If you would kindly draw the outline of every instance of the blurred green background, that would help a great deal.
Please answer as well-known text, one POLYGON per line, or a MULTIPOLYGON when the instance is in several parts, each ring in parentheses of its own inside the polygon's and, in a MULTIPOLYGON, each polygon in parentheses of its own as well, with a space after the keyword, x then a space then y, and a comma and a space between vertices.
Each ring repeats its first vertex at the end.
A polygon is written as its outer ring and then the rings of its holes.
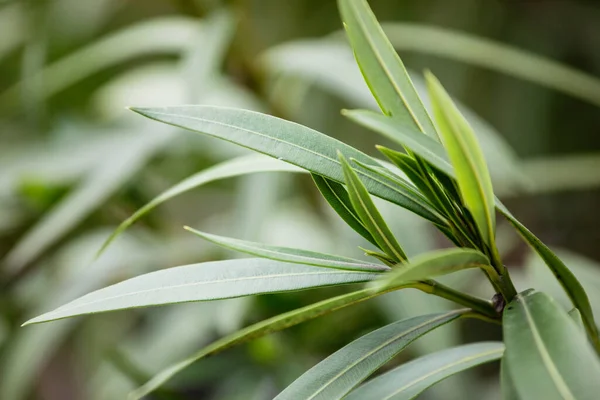
MULTIPOLYGON (((149 271, 185 264, 239 256, 219 249, 180 229, 184 225, 233 237, 360 257, 357 245, 365 245, 324 203, 308 177, 266 173, 212 183, 161 205, 115 241, 96 262, 93 256, 115 226, 165 189, 208 166, 249 152, 232 145, 146 120, 124 109, 127 105, 148 106, 201 103, 248 108, 300 122, 375 155, 373 145, 385 141, 343 119, 340 108, 375 107, 346 46, 334 0, 152 0, 138 1, 96 0, 0 1, 0 400, 124 399, 129 391, 156 372, 223 335, 264 318, 343 292, 341 288, 122 312, 19 328, 26 319, 95 289, 149 271)), ((588 288, 596 311, 600 310, 600 35, 600 3, 595 0, 546 1, 492 0, 371 0, 371 5, 417 81, 423 69, 430 68, 459 102, 476 129, 491 170, 496 191, 519 218, 560 254, 588 288), (507 50, 487 40, 518 48, 524 53, 507 50), (540 56, 564 65, 547 64, 540 56)), ((258 340, 195 364, 154 396, 158 399, 269 399, 316 362, 370 330, 403 317, 453 307, 445 301, 408 291, 394 293, 258 340)), ((505 223, 499 225, 498 236, 505 260, 517 277, 518 290, 535 285, 566 301, 555 282, 505 223)), ((494 365, 453 377, 423 394, 426 399, 499 399, 494 365)), ((380 201, 380 205, 409 256, 449 244, 418 217, 380 201)), ((500 329, 470 321, 440 329, 415 343, 389 366, 454 343, 499 338, 500 329)), ((449 284, 487 295, 480 277, 469 272, 445 279, 449 284)))

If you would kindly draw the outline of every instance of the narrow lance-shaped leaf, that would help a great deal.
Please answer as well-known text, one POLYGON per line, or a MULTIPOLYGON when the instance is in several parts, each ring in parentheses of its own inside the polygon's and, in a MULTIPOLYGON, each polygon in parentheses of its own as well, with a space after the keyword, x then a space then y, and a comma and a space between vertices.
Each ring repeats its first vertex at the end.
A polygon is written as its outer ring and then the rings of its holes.
POLYGON ((467 310, 459 310, 440 314, 436 314, 414 317, 393 323, 370 333, 356 340, 333 354, 301 376, 273 400, 334 400, 343 398, 347 393, 405 348, 410 343, 426 333, 456 319, 465 314, 467 310))
POLYGON ((486 163, 474 133, 466 120, 460 113, 449 96, 438 81, 431 73, 427 73, 426 77, 434 114, 439 127, 441 137, 455 171, 458 184, 463 201, 466 207, 472 214, 478 229, 485 243, 494 251, 495 224, 494 195, 491 181, 486 163))
MULTIPOLYGON (((276 332, 329 313, 364 301, 388 292, 389 291, 374 292, 369 289, 365 289, 332 298, 264 320, 233 333, 218 340, 191 356, 165 369, 156 375, 152 379, 132 393, 130 398, 135 400, 140 399, 160 387, 177 373, 203 358, 220 352, 226 349, 245 342, 271 333, 276 332)), ((404 285, 389 290, 397 290, 411 285, 404 285)))
POLYGON ((311 174, 318 189, 324 198, 343 220, 355 231, 367 240, 376 246, 377 244, 372 236, 364 226, 351 203, 350 199, 346 190, 341 184, 327 178, 315 174, 311 174))
POLYGON ((185 229, 207 240, 223 247, 264 258, 293 263, 345 270, 354 270, 368 272, 382 272, 390 269, 385 266, 371 264, 363 261, 335 255, 331 255, 300 249, 275 246, 259 243, 215 235, 203 232, 187 227, 185 229))
MULTIPOLYGON (((231 108, 208 106, 176 106, 161 108, 137 108, 132 110, 149 118, 169 124, 225 140, 284 161, 338 182, 343 183, 343 174, 335 151, 340 151, 345 157, 356 159, 367 164, 375 165, 376 161, 367 155, 335 139, 314 130, 292 122, 252 111, 231 108)), ((410 183, 404 186, 394 185, 367 171, 359 172, 370 193, 399 205, 435 223, 444 225, 445 221, 418 192, 410 190, 410 183)))
POLYGON ((433 138, 437 138, 436 129, 418 95, 399 56, 385 35, 374 14, 365 0, 339 0, 338 3, 341 14, 352 48, 365 80, 384 113, 395 117, 433 138))
POLYGON ((206 301, 269 293, 281 292, 368 281, 374 279, 379 275, 373 272, 359 272, 335 270, 325 268, 287 263, 269 260, 251 258, 211 262, 184 266, 148 273, 90 293, 52 311, 30 320, 26 324, 45 322, 85 314, 106 312, 126 309, 196 301, 206 301))
MULTIPOLYGON (((442 190, 442 181, 433 178, 434 169, 429 166, 424 159, 416 160, 407 154, 401 153, 382 146, 377 146, 378 150, 383 154, 407 175, 409 178, 430 201, 440 210, 443 210, 445 216, 452 221, 459 221, 460 219, 450 199, 453 194, 451 188, 447 188, 450 194, 442 190), (422 166, 432 173, 421 174, 422 166)), ((454 185, 451 180, 445 180, 443 184, 454 185)), ((454 224, 459 227, 458 223, 454 224)), ((419 136, 425 137, 423 134, 419 136)))
POLYGON ((480 268, 488 270, 491 269, 488 258, 482 253, 474 249, 462 248, 453 248, 433 251, 417 257, 413 258, 411 262, 386 274, 379 280, 372 283, 373 287, 383 287, 394 286, 402 282, 416 281, 457 272, 469 268, 480 268))
POLYGON ((359 400, 370 399, 393 400, 409 400, 416 397, 429 387, 457 373, 494 360, 501 358, 505 346, 500 342, 481 342, 455 347, 424 356, 402 365, 364 384, 346 396, 343 400, 359 400))
POLYGON ((536 252, 542 259, 560 283, 574 305, 580 312, 584 325, 589 337, 597 352, 600 352, 600 340, 591 305, 588 296, 583 287, 576 277, 558 256, 553 252, 530 231, 514 217, 506 207, 496 198, 496 207, 509 221, 517 230, 525 240, 536 252))
POLYGON ((571 320, 567 314, 554 300, 543 292, 530 292, 518 295, 504 310, 503 323, 504 340, 506 345, 506 360, 509 374, 520 397, 524 399, 566 400, 583 399, 596 399, 600 390, 600 361, 585 337, 571 320))
POLYGON ((389 256, 398 262, 406 261, 406 255, 378 211, 362 181, 346 160, 342 154, 338 153, 339 158, 342 165, 350 199, 354 208, 365 226, 371 234, 381 249, 389 256))
POLYGON ((118 236, 137 221, 158 206, 167 201, 191 190, 208 183, 223 179, 240 176, 252 173, 265 172, 307 172, 297 167, 260 154, 252 154, 252 155, 235 158, 215 165, 199 172, 183 180, 160 194, 134 213, 134 214, 121 223, 105 242, 97 254, 100 255, 110 244, 118 236))

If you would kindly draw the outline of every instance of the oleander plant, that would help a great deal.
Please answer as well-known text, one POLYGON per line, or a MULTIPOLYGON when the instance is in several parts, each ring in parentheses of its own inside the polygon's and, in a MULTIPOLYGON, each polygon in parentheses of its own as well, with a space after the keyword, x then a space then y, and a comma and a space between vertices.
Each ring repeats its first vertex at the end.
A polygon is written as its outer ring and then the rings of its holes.
POLYGON ((111 236, 102 249, 153 206, 205 181, 264 171, 309 173, 322 196, 345 223, 365 240, 363 251, 369 261, 218 236, 187 227, 190 232, 210 242, 253 256, 170 268, 138 276, 88 294, 25 323, 36 324, 83 315, 186 302, 199 302, 351 284, 365 284, 362 288, 261 321, 215 341, 192 356, 158 373, 130 395, 133 400, 148 396, 188 366, 238 344, 311 320, 390 292, 410 288, 452 301, 457 307, 449 311, 403 319, 381 327, 349 343, 299 377, 277 396, 276 400, 389 399, 412 399, 446 377, 485 363, 499 360, 502 399, 597 399, 600 392, 600 341, 590 302, 583 287, 565 263, 510 213, 495 195, 485 160, 472 127, 432 72, 424 72, 432 112, 427 111, 402 62, 365 0, 339 0, 339 7, 346 32, 360 70, 381 111, 343 110, 343 114, 355 123, 386 137, 397 146, 376 146, 382 158, 376 158, 331 137, 296 123, 254 111, 205 105, 131 109, 150 119, 237 144, 261 154, 239 158, 177 185, 129 218, 111 236), (505 218, 546 264, 571 300, 573 309, 567 311, 548 294, 532 288, 519 293, 496 245, 496 216, 505 218), (362 383, 414 341, 434 329, 469 317, 502 326, 503 341, 484 341, 457 346, 416 358, 362 383), (405 209, 432 223, 454 246, 409 258, 370 196, 378 197, 405 209), (489 296, 481 298, 438 282, 438 277, 467 269, 477 269, 489 282, 489 296))

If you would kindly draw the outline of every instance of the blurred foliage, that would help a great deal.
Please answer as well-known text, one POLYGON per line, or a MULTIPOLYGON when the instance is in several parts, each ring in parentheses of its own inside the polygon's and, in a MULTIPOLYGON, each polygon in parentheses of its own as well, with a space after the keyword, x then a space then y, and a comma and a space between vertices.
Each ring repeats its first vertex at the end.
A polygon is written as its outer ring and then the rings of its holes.
MULTIPOLYGON (((20 328, 22 321, 97 288, 150 270, 232 256, 180 229, 185 224, 230 236, 354 256, 361 241, 323 204, 307 176, 260 174, 216 182, 166 202, 125 233, 96 261, 93 257, 114 227, 166 188, 207 167, 245 152, 233 146, 149 122, 126 111, 123 107, 191 103, 226 105, 258 110, 301 122, 368 151, 376 141, 372 135, 340 117, 339 108, 373 105, 339 33, 341 27, 335 0, 168 0, 128 1, 25 0, 0 2, 0 370, 0 399, 118 399, 151 375, 220 336, 252 322, 332 296, 341 288, 126 312, 20 328)), ((563 258, 588 287, 594 305, 599 305, 599 248, 600 124, 598 80, 600 73, 600 7, 596 1, 412 1, 372 0, 371 4, 381 20, 418 24, 390 25, 391 37, 411 70, 432 69, 465 108, 480 137, 496 188, 519 217, 548 243, 570 249, 563 258), (570 67, 542 70, 533 65, 524 75, 499 73, 506 61, 493 58, 512 53, 490 53, 491 61, 477 62, 467 56, 482 57, 470 41, 460 47, 467 58, 448 58, 443 49, 453 44, 451 33, 428 42, 424 31, 405 30, 412 27, 446 28, 510 45, 570 67), (560 93, 561 86, 544 85, 543 76, 579 82, 570 93, 560 93)), ((360 335, 393 320, 449 306, 441 300, 410 291, 392 294, 265 338, 198 363, 172 381, 156 399, 269 399, 310 366, 360 335)), ((402 245, 411 255, 446 245, 421 219, 378 202, 402 245)), ((499 241, 524 290, 532 282, 558 292, 532 255, 499 227, 499 241)), ((477 337, 497 338, 501 332, 472 321, 438 330, 411 346, 413 355, 445 347, 477 337)), ((458 383, 466 378, 497 399, 496 383, 482 367, 477 374, 459 375, 426 392, 427 398, 460 399, 481 398, 477 390, 463 391, 458 383)), ((460 275, 460 285, 475 288, 481 283, 467 272, 460 275)))

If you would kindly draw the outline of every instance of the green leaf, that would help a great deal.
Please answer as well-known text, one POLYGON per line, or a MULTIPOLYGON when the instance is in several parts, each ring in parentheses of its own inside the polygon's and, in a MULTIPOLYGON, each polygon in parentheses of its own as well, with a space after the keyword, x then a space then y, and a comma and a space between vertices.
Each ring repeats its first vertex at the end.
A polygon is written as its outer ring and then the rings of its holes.
POLYGON ((437 138, 436 129, 417 93, 399 56, 385 35, 374 14, 365 0, 339 0, 338 4, 348 37, 365 80, 384 113, 395 117, 433 138, 437 138))
POLYGON ((572 308, 568 313, 569 316, 576 325, 577 327, 581 329, 581 331, 585 333, 585 327, 582 318, 581 314, 577 308, 572 308))
POLYGON ((414 258, 408 263, 386 274, 379 280, 372 283, 373 287, 381 287, 394 286, 402 282, 416 281, 448 274, 470 268, 482 268, 487 269, 491 268, 488 258, 482 253, 474 249, 460 248, 453 248, 451 249, 436 250, 414 258))
POLYGON ((338 153, 339 158, 342 165, 350 199, 353 206, 366 228, 371 234, 380 248, 389 256, 399 263, 407 259, 403 250, 396 240, 393 234, 379 213, 368 192, 361 180, 341 153, 338 153))
MULTIPOLYGON (((231 347, 262 336, 285 329, 298 324, 370 299, 388 292, 374 292, 369 289, 364 289, 332 298, 276 316, 249 326, 222 338, 209 345, 195 354, 163 370, 144 385, 132 393, 131 399, 140 399, 160 387, 172 377, 195 362, 203 358, 220 352, 231 347)), ((411 285, 404 285, 390 290, 397 290, 411 285)))
POLYGON ((600 352, 600 340, 591 305, 588 296, 580 282, 560 258, 555 255, 550 249, 512 215, 508 209, 496 198, 496 207, 508 220, 531 247, 542 259, 560 283, 574 305, 579 311, 589 337, 597 352, 600 352))
POLYGON ((502 342, 481 342, 451 348, 421 357, 400 366, 370 381, 356 389, 343 399, 348 400, 381 399, 390 400, 408 400, 416 397, 429 387, 457 373, 474 367, 478 365, 500 359, 505 348, 502 342))
POLYGON ((219 180, 243 175, 252 173, 265 172, 305 172, 305 171, 292 165, 259 154, 247 155, 223 162, 201 171, 183 180, 160 194, 134 213, 134 214, 121 223, 105 242, 97 254, 99 255, 109 246, 111 242, 129 227, 145 215, 161 204, 169 200, 182 194, 205 184, 219 180))
POLYGON ((113 311, 126 309, 196 301, 206 301, 269 293, 292 291, 311 288, 362 282, 376 279, 377 273, 342 271, 311 266, 307 266, 262 259, 236 259, 195 264, 171 268, 142 275, 88 294, 54 310, 26 322, 26 324, 45 322, 80 315, 113 311))
POLYGON ((320 399, 327 400, 341 399, 351 390, 401 351, 412 342, 428 332, 456 319, 465 314, 465 310, 458 310, 449 312, 415 317, 396 322, 374 331, 354 341, 330 356, 305 373, 284 390, 273 400, 316 400, 320 399))
MULTIPOLYGON (((339 150, 345 157, 355 159, 369 165, 377 165, 376 161, 365 154, 335 139, 314 130, 292 122, 252 111, 231 108, 208 106, 176 106, 161 108, 138 108, 132 110, 149 118, 169 124, 222 139, 279 159, 335 181, 343 183, 343 176, 340 164, 335 153, 339 150)), ((365 185, 372 194, 397 204, 433 222, 444 225, 444 220, 427 202, 422 196, 399 185, 394 185, 369 172, 358 172, 364 180, 365 185)))
POLYGON ((508 366, 506 360, 506 351, 504 357, 501 362, 500 375, 500 380, 501 392, 502 400, 519 400, 520 398, 513 383, 508 370, 508 366))
POLYGON ((411 127, 401 124, 401 122, 392 117, 390 117, 367 110, 344 110, 343 114, 355 122, 365 127, 381 134, 409 149, 417 155, 425 160, 435 167, 451 176, 454 176, 453 169, 449 161, 446 152, 441 144, 437 141, 423 134, 411 127))
POLYGON ((568 399, 596 399, 600 390, 600 362, 589 343, 568 316, 552 298, 541 292, 520 293, 504 310, 503 323, 504 340, 506 345, 506 359, 510 376, 520 397, 527 399, 563 400, 568 399))
POLYGON ((314 181, 318 189, 324 198, 343 220, 355 231, 367 240, 376 246, 377 244, 372 236, 366 228, 360 219, 351 203, 350 199, 346 190, 341 184, 327 178, 315 174, 311 174, 314 181))
MULTIPOLYGON (((394 163, 398 168, 404 172, 411 182, 413 182, 420 192, 435 205, 438 209, 442 209, 442 205, 437 195, 432 188, 421 174, 416 160, 407 154, 394 151, 395 150, 388 149, 382 146, 377 146, 378 150, 394 163)), ((424 137, 424 135, 418 134, 424 137)))
POLYGON ((478 229, 484 241, 491 249, 495 249, 494 239, 495 235, 495 224, 494 195, 491 181, 485 161, 473 131, 456 107, 449 96, 439 82, 431 73, 427 73, 426 77, 434 114, 440 130, 440 135, 456 173, 457 180, 462 198, 466 207, 472 214, 478 229))
POLYGON ((185 229, 211 242, 230 249, 254 255, 263 258, 293 263, 345 270, 353 270, 367 272, 381 272, 390 269, 385 266, 372 264, 362 261, 335 255, 326 254, 300 249, 275 246, 236 239, 205 233, 185 226, 185 229))

